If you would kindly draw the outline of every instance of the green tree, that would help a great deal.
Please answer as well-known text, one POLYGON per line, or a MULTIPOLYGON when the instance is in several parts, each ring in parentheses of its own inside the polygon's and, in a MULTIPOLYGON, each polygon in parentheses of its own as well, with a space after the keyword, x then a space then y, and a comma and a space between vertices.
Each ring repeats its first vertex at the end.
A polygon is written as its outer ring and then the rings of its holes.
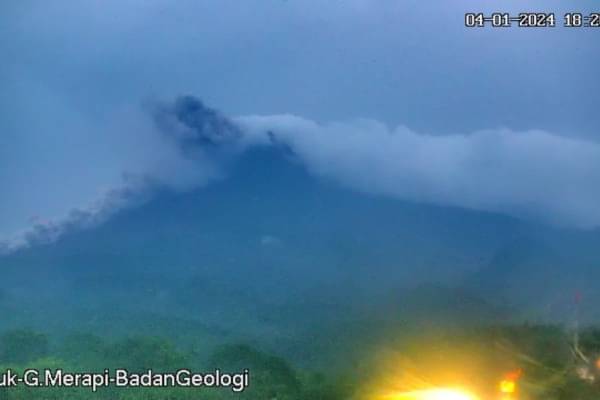
POLYGON ((29 329, 20 329, 7 332, 0 337, 0 361, 4 363, 12 363, 23 364, 44 357, 48 354, 48 349, 49 345, 47 336, 29 329))

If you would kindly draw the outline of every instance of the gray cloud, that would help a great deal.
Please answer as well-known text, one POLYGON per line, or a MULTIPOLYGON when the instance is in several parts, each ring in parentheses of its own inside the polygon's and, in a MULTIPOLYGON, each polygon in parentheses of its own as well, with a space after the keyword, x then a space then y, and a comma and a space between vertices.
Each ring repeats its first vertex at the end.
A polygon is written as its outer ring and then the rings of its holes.
MULTIPOLYGON (((2 65, 3 89, 0 94, 0 238, 29 228, 31 221, 61 221, 74 209, 94 208, 108 192, 129 187, 122 174, 182 191, 224 176, 220 165, 254 141, 269 142, 266 138, 240 134, 227 122, 219 135, 209 121, 199 126, 194 115, 206 113, 210 121, 223 121, 223 115, 192 103, 153 103, 152 119, 137 107, 141 98, 169 99, 180 93, 201 93, 207 103, 220 105, 226 115, 295 113, 314 120, 345 121, 355 117, 369 117, 393 126, 400 121, 420 132, 440 134, 477 131, 487 127, 505 126, 524 132, 534 128, 568 137, 596 140, 598 123, 597 52, 589 51, 597 45, 597 32, 591 29, 513 30, 468 30, 462 24, 465 11, 497 12, 496 3, 465 0, 440 5, 421 1, 369 0, 251 1, 106 1, 95 4, 60 1, 51 2, 4 2, 0 16, 3 55, 2 65), (155 125, 156 107, 166 107, 166 126, 155 125)), ((446 202, 485 209, 504 210, 508 203, 452 200, 459 196, 441 193, 446 202)), ((573 11, 571 1, 536 2, 528 4, 557 12, 573 11)), ((303 153, 274 128, 270 142, 291 153, 303 153)), ((501 5, 506 12, 522 12, 522 1, 508 0, 501 5)), ((578 5, 581 12, 593 11, 595 3, 588 1, 578 5)), ((590 208, 588 202, 574 196, 562 201, 584 201, 583 209, 590 208)), ((508 208, 534 209, 521 203, 508 208)), ((536 202, 525 195, 519 199, 536 202)))
POLYGON ((157 188, 183 191, 195 188, 224 177, 223 165, 233 157, 251 146, 273 146, 301 160, 313 174, 334 180, 352 189, 414 201, 508 214, 518 217, 563 225, 588 228, 600 226, 600 188, 593 182, 600 182, 600 144, 582 139, 566 137, 538 130, 518 132, 506 129, 488 130, 465 134, 435 136, 422 134, 402 126, 392 129, 377 121, 367 119, 321 124, 293 115, 226 117, 191 96, 183 96, 170 103, 160 102, 146 108, 146 118, 156 125, 146 125, 145 137, 164 139, 153 163, 144 164, 134 172, 123 169, 120 182, 107 190, 85 207, 73 207, 66 215, 51 219, 35 218, 32 226, 0 242, 0 253, 56 240, 64 234, 98 225, 122 209, 135 206, 148 200, 157 188))
POLYGON ((46 244, 54 242, 67 233, 75 232, 97 226, 107 220, 116 213, 124 208, 131 207, 144 203, 149 197, 153 185, 149 182, 132 179, 126 179, 126 183, 119 187, 110 189, 102 196, 94 202, 86 207, 72 209, 66 216, 56 219, 47 220, 37 217, 32 220, 32 226, 19 232, 0 242, 0 254, 6 254, 24 248, 41 244, 46 244))
POLYGON ((566 137, 538 130, 518 132, 507 129, 487 130, 466 134, 444 135, 424 135, 402 126, 392 129, 377 121, 363 120, 323 124, 291 115, 242 117, 237 120, 264 145, 270 142, 266 137, 273 136, 280 142, 286 143, 314 174, 332 179, 354 189, 415 201, 503 213, 519 217, 562 225, 590 228, 600 226, 600 144, 593 141, 566 137))
POLYGON ((195 150, 208 147, 212 150, 217 147, 231 146, 242 137, 242 133, 239 128, 228 119, 212 108, 205 106, 200 99, 189 95, 179 97, 171 104, 157 104, 153 111, 154 120, 163 132, 174 140, 185 155, 193 155, 195 150))
MULTIPOLYGON (((112 178, 113 184, 86 203, 75 205, 64 214, 51 217, 35 214, 30 217, 30 226, 0 238, 0 255, 34 245, 54 242, 66 233, 74 232, 99 225, 121 210, 144 203, 159 189, 182 191, 193 189, 223 176, 223 165, 240 150, 239 142, 242 134, 237 126, 214 110, 204 106, 200 100, 190 96, 183 96, 170 103, 156 102, 143 108, 145 120, 133 125, 128 124, 109 127, 115 132, 129 136, 133 134, 125 128, 135 126, 139 131, 135 135, 139 141, 132 142, 127 149, 138 156, 143 154, 138 163, 123 166, 118 179, 112 178)), ((135 113, 137 119, 142 116, 135 113)))

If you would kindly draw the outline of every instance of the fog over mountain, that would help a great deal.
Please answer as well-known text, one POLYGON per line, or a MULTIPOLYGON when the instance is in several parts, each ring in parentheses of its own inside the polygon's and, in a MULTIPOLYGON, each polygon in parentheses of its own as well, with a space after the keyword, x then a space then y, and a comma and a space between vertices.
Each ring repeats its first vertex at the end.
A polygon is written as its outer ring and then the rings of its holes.
MULTIPOLYGON (((580 312, 586 322, 600 318, 594 306, 598 300, 596 273, 600 232, 554 226, 497 213, 411 201, 367 187, 347 182, 342 155, 342 171, 326 164, 320 172, 318 163, 303 159, 302 148, 284 136, 285 129, 246 131, 189 96, 159 109, 159 126, 170 126, 165 133, 192 170, 212 162, 220 172, 208 183, 200 178, 179 186, 149 176, 105 198, 104 207, 71 213, 67 219, 34 228, 24 236, 30 245, 16 249, 0 258, 3 277, 2 288, 6 301, 29 304, 61 304, 55 323, 61 325, 63 310, 96 310, 80 321, 84 326, 102 323, 93 316, 109 305, 113 310, 183 318, 218 329, 260 337, 267 330, 284 342, 310 335, 303 326, 310 320, 314 326, 342 326, 349 321, 366 318, 378 321, 412 320, 480 323, 499 319, 573 322, 575 296, 580 293, 584 299, 580 312), (301 312, 302 319, 288 318, 301 312)), ((374 160, 363 164, 377 170, 374 160)))
POLYGON ((470 134, 437 136, 418 134, 405 127, 390 130, 380 122, 368 120, 321 125, 312 121, 289 115, 229 119, 192 96, 183 96, 168 104, 159 103, 148 106, 147 117, 156 124, 151 135, 159 137, 166 149, 159 165, 146 165, 147 169, 134 173, 123 171, 122 183, 104 193, 89 206, 72 210, 64 217, 41 221, 35 217, 33 227, 6 239, 3 244, 4 253, 32 243, 54 241, 65 231, 103 222, 112 212, 140 201, 161 186, 183 191, 204 185, 217 178, 224 178, 226 165, 242 152, 255 147, 284 147, 314 175, 328 178, 352 189, 399 199, 501 213, 527 219, 565 226, 596 228, 600 222, 600 210, 597 206, 600 189, 590 182, 600 181, 600 145, 588 140, 567 138, 541 131, 514 132, 509 130, 483 131, 470 134))
MULTIPOLYGON (((497 4, 461 0, 446 4, 397 0, 294 1, 124 1, 96 2, 14 2, 0 5, 0 77, 0 254, 0 330, 25 327, 51 332, 89 331, 108 337, 144 333, 163 335, 184 346, 206 340, 206 350, 225 341, 249 342, 308 364, 406 326, 474 326, 525 321, 563 324, 568 328, 600 323, 600 156, 597 29, 467 29, 464 12, 495 12, 497 4)), ((551 9, 557 14, 574 11, 572 1, 535 2, 525 8, 551 9)), ((503 11, 523 12, 523 1, 503 1, 503 11)), ((596 11, 593 1, 576 5, 581 13, 596 11)))

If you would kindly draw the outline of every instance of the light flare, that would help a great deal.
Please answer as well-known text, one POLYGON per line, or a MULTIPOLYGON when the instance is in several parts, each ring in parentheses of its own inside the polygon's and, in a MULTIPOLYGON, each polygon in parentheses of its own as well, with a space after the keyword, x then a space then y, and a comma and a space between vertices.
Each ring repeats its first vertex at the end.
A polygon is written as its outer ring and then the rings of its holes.
POLYGON ((437 389, 429 389, 398 393, 386 397, 387 400, 479 400, 478 397, 466 391, 458 389, 435 388, 437 389))
POLYGON ((516 384, 514 381, 510 380, 502 380, 500 383, 500 391, 501 393, 510 394, 515 393, 516 389, 516 384))

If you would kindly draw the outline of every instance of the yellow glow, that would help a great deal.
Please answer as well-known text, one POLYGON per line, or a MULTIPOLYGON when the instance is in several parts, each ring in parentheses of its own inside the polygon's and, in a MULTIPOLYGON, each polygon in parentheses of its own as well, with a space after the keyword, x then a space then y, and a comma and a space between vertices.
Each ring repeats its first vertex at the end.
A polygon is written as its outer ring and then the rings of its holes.
POLYGON ((478 400, 478 398, 472 394, 461 390, 453 389, 430 389, 426 390, 421 390, 394 394, 386 398, 389 400, 478 400))
POLYGON ((503 393, 514 393, 516 390, 516 384, 514 381, 508 380, 504 380, 500 382, 500 391, 503 393))

